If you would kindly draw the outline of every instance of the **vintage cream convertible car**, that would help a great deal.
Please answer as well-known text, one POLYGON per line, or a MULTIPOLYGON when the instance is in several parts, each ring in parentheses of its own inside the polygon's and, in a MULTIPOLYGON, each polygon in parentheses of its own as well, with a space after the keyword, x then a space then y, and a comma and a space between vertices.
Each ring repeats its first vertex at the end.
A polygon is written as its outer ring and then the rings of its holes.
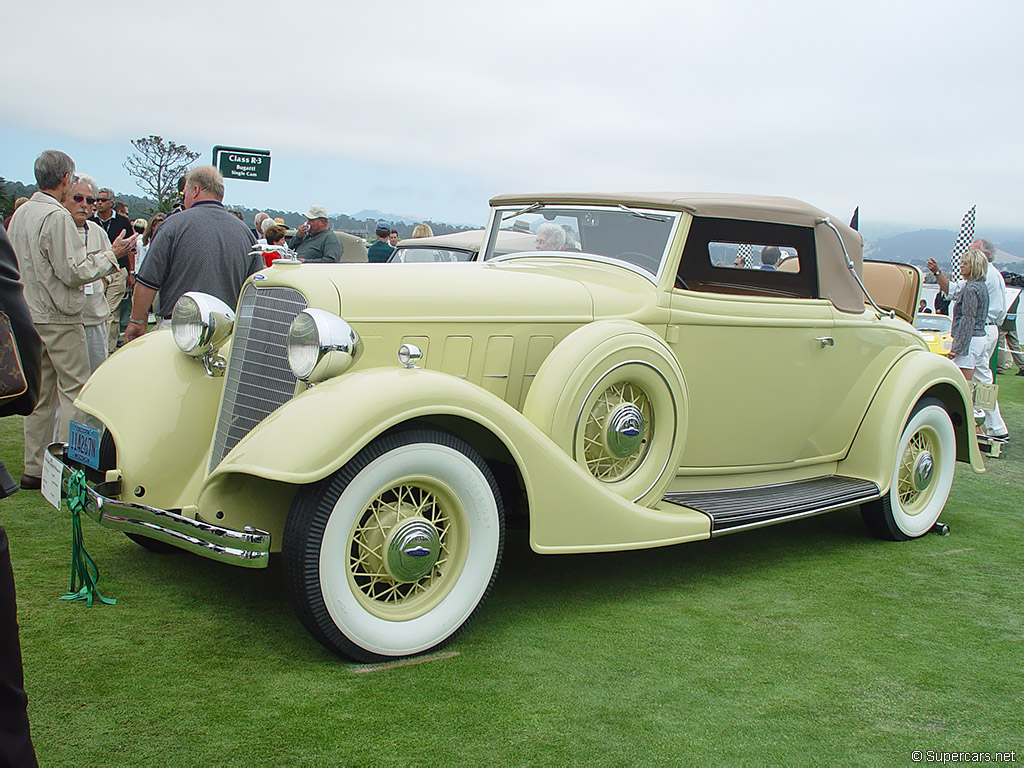
MULTIPOLYGON (((933 528, 949 494, 956 460, 984 470, 975 439, 968 386, 953 362, 930 353, 913 327, 871 298, 862 281, 862 237, 815 208, 793 199, 726 195, 556 195, 504 195, 493 199, 481 259, 471 263, 333 266, 279 262, 246 282, 236 312, 202 294, 188 294, 175 307, 172 330, 149 334, 115 354, 91 377, 78 402, 87 423, 75 425, 69 445, 51 445, 45 474, 51 484, 84 467, 89 481, 87 513, 153 549, 168 545, 233 564, 262 568, 279 551, 289 592, 303 624, 326 648, 363 662, 423 653, 449 643, 477 610, 497 576, 507 521, 527 525, 532 549, 547 554, 615 551, 678 544, 858 505, 871 532, 896 541, 920 537, 933 528), (494 253, 503 232, 529 233, 567 250, 494 253), (147 392, 146 408, 127 408, 125 391, 147 392)), ((891 292, 911 302, 900 311, 911 317, 919 283, 891 292)), ((884 270, 875 271, 872 285, 885 294, 884 270)))

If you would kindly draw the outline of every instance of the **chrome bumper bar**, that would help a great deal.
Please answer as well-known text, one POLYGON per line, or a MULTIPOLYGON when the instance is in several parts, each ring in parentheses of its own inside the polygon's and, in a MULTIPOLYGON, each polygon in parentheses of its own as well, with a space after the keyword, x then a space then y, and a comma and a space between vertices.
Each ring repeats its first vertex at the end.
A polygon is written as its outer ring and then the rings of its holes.
MULTIPOLYGON (((221 562, 249 568, 266 568, 269 562, 270 534, 248 526, 241 531, 214 525, 198 520, 190 519, 178 513, 111 498, 102 494, 112 493, 111 484, 119 492, 120 480, 113 484, 101 483, 94 488, 87 485, 85 511, 88 516, 105 527, 146 537, 172 545, 186 551, 221 562)), ((61 497, 66 498, 69 477, 78 468, 67 463, 64 443, 52 443, 46 450, 61 466, 61 497)))

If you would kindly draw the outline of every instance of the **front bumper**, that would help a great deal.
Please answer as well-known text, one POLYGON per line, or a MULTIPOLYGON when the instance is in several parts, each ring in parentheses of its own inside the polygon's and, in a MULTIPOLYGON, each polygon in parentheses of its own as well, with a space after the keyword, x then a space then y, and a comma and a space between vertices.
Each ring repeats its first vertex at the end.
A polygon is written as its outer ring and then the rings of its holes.
MULTIPOLYGON (((86 487, 85 513, 92 519, 106 527, 164 542, 189 552, 217 561, 250 568, 266 568, 269 561, 270 533, 247 526, 241 531, 214 525, 198 520, 188 518, 177 512, 150 507, 142 504, 121 501, 110 497, 121 494, 121 480, 86 487)), ((71 474, 80 469, 66 457, 66 443, 52 443, 46 450, 61 468, 61 499, 66 498, 68 481, 71 474)))

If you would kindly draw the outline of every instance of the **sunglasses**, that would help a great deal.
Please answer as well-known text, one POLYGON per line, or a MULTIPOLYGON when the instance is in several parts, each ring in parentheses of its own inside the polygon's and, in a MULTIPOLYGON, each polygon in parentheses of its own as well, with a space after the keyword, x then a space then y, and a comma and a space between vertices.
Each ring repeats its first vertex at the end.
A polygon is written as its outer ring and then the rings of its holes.
POLYGON ((97 202, 97 198, 83 196, 83 195, 75 194, 73 197, 74 202, 79 203, 85 201, 87 205, 92 205, 97 202))
POLYGON ((109 198, 96 198, 96 202, 109 202, 109 198))

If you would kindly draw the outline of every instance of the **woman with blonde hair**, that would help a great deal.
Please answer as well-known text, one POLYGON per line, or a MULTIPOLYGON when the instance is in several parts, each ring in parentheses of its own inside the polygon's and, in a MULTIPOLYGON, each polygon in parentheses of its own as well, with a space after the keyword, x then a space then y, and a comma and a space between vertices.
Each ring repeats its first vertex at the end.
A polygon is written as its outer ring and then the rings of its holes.
POLYGON ((412 231, 411 238, 433 237, 433 233, 432 229, 428 224, 422 223, 416 225, 412 231))
POLYGON ((155 213, 149 220, 137 244, 136 261, 136 273, 140 269, 150 243, 158 228, 166 218, 165 213, 155 213))
POLYGON ((985 325, 987 321, 989 298, 985 280, 988 269, 988 260, 981 250, 971 249, 962 258, 960 267, 963 278, 967 281, 960 298, 954 306, 952 330, 953 341, 951 351, 947 354, 961 370, 968 381, 973 379, 975 368, 989 364, 984 358, 986 335, 985 325))

